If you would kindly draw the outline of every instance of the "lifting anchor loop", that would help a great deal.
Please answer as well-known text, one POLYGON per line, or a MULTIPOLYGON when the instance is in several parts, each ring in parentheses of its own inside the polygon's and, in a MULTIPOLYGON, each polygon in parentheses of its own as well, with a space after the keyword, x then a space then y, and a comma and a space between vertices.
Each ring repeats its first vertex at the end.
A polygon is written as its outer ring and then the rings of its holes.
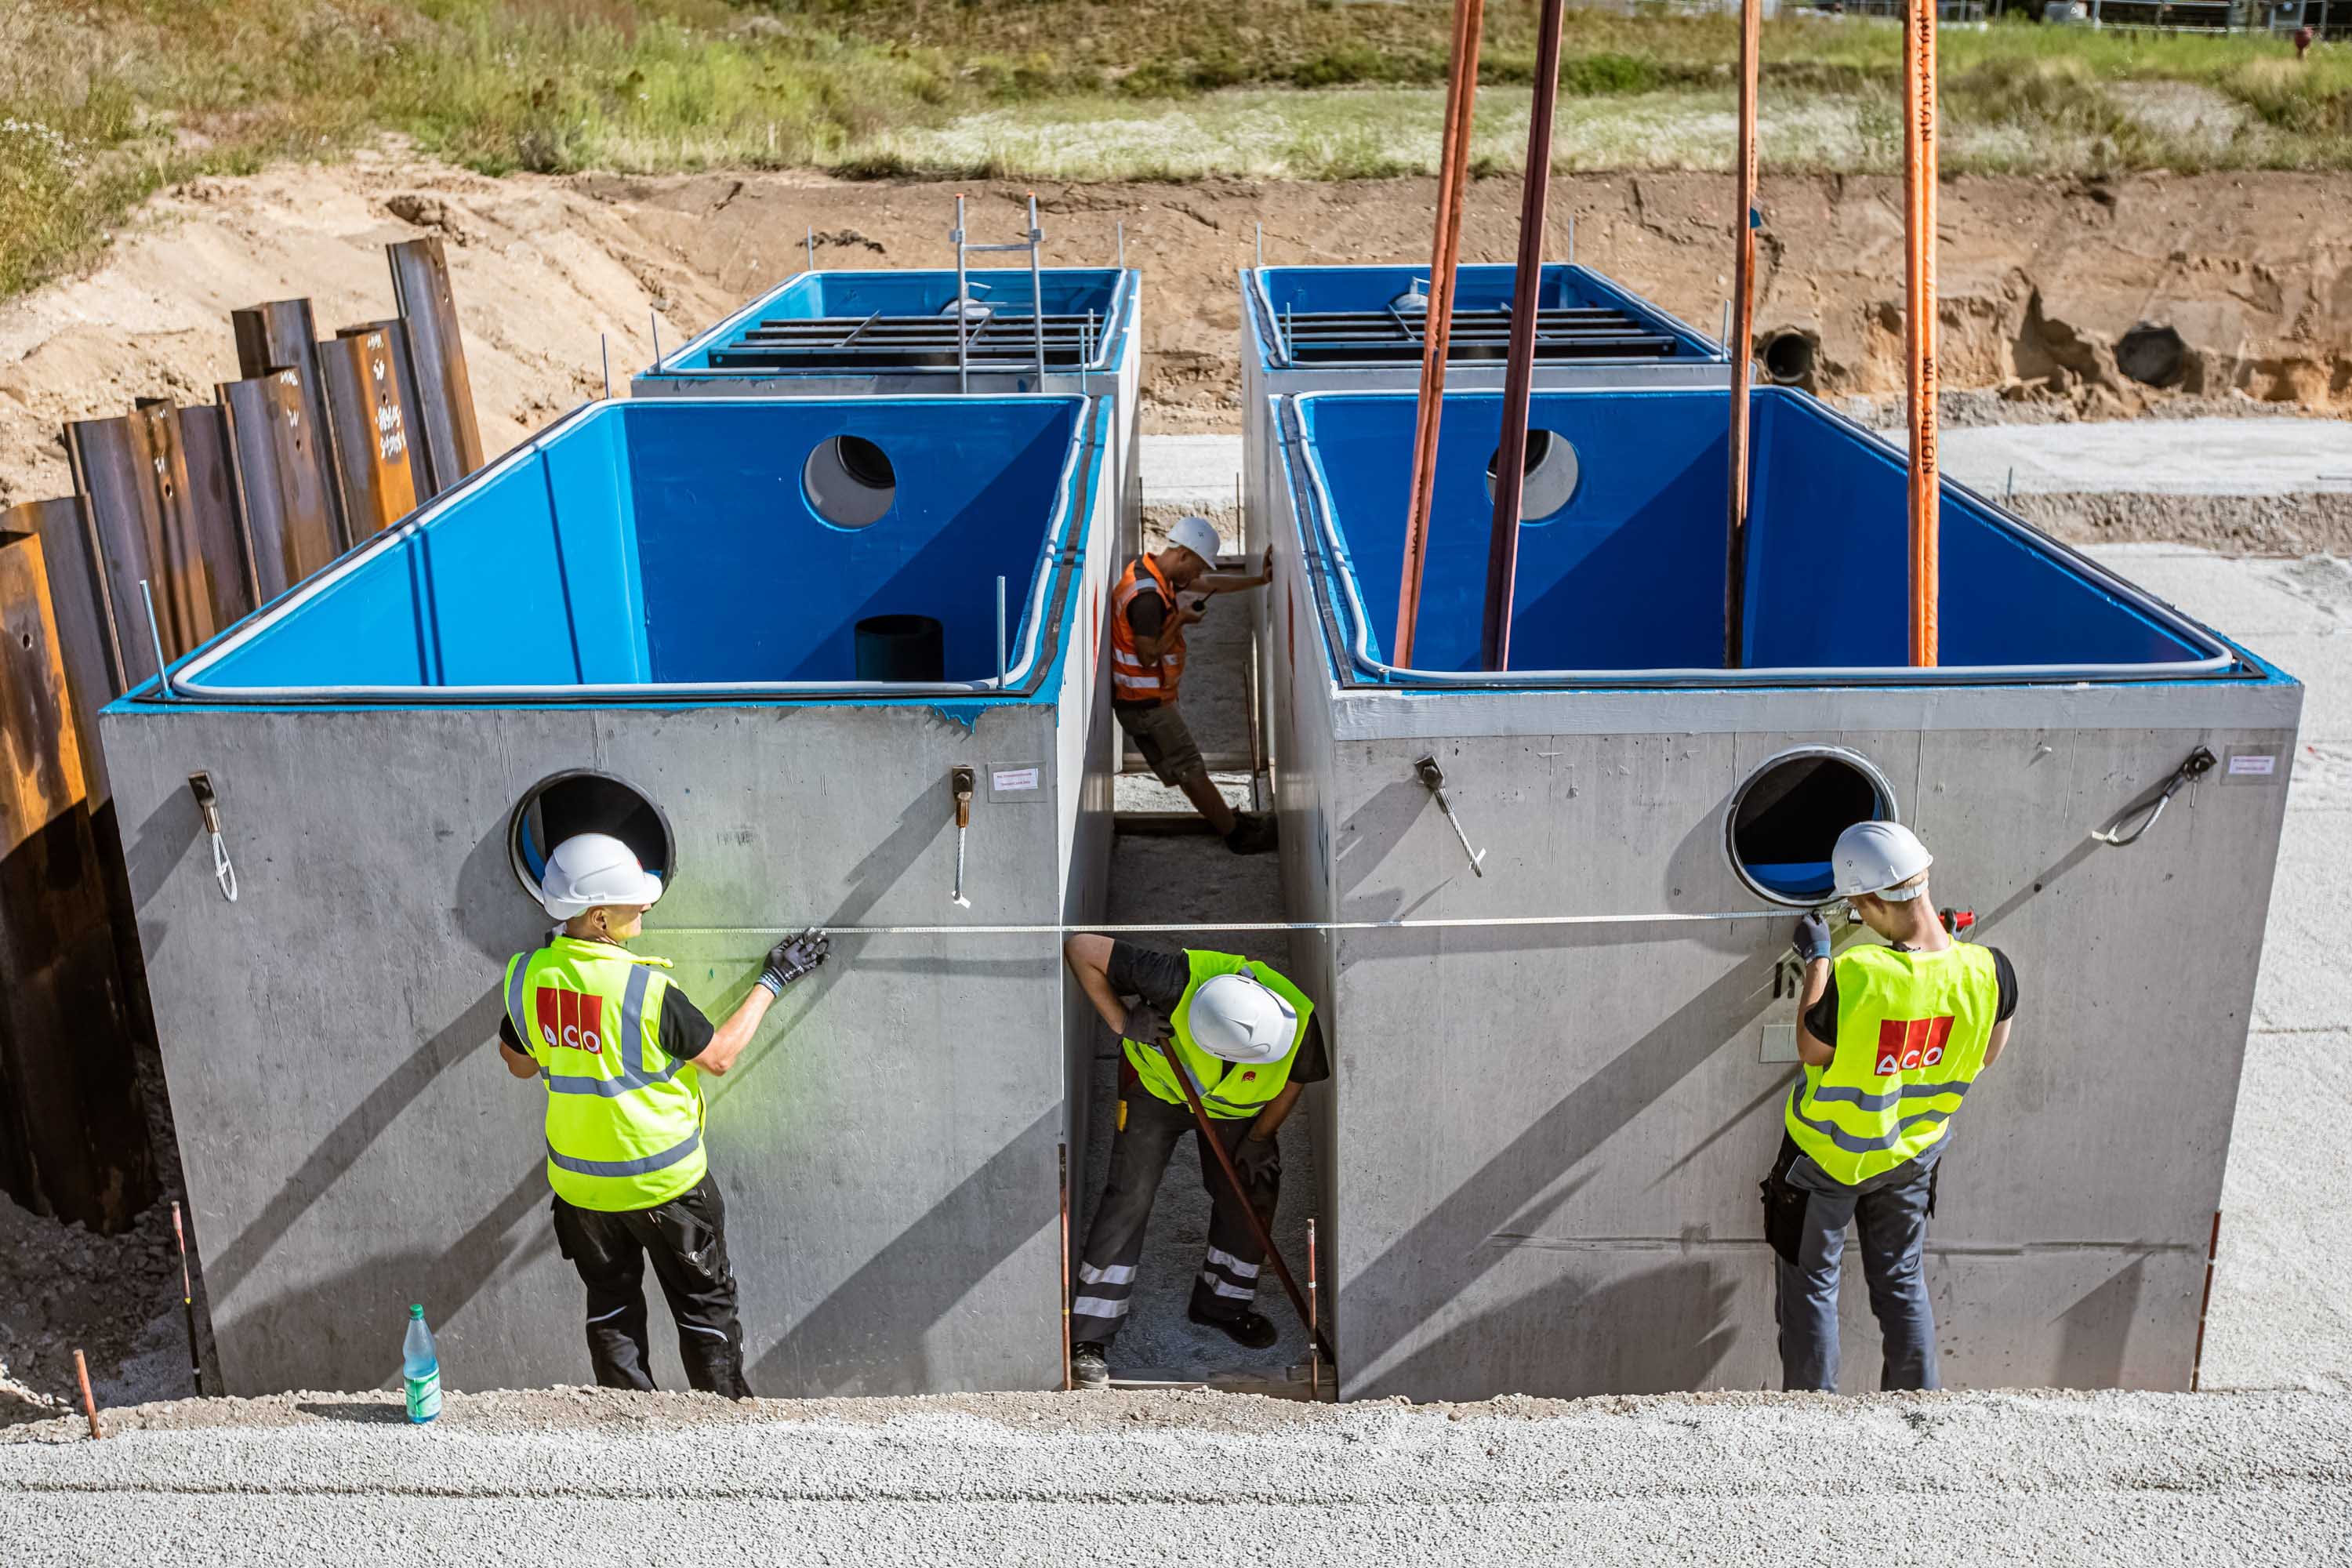
POLYGON ((188 782, 210 841, 215 879, 226 901, 233 903, 238 900, 238 883, 221 827, 216 795, 207 773, 198 772, 189 775, 188 782))
POLYGON ((975 783, 975 771, 971 765, 956 765, 950 769, 950 784, 955 804, 955 819, 957 831, 954 885, 950 900, 959 907, 968 909, 971 907, 963 891, 966 838, 975 783))
POLYGON ((2171 799, 2181 788, 2211 770, 2216 764, 2216 758, 2210 749, 2201 744, 2195 748, 2168 779, 2136 826, 2125 834, 2122 825, 2135 814, 2128 810, 2106 829, 2094 831, 2092 838, 2112 847, 2128 847, 2137 842, 2164 813, 2171 799))
POLYGON ((1475 874, 1483 878, 1483 859, 1486 852, 1473 847, 1444 792, 1444 777, 1434 755, 1425 755, 1416 760, 1414 766, 1420 781, 1433 795, 1461 844, 1475 874))

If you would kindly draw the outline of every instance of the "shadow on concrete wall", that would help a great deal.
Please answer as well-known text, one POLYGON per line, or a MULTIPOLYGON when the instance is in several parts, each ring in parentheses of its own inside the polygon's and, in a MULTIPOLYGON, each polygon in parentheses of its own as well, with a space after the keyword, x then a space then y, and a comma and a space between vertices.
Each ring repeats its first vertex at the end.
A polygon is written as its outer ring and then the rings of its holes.
POLYGON ((2074 1302, 2059 1317, 2060 1341, 2051 1384, 2059 1387, 2093 1389, 2123 1387, 2130 1335, 2144 1288, 2147 1257, 2139 1256, 2131 1260, 2074 1302))
MULTIPOLYGON (((755 1392, 797 1396, 919 1393, 934 1390, 924 1338, 979 1282, 1036 1234, 1005 1223, 1005 1215, 1027 1213, 1050 1196, 1062 1111, 1051 1107, 811 1309, 751 1369, 755 1392)), ((1037 1331, 1042 1341, 1058 1332, 1055 1322, 1041 1320, 1037 1331)), ((1055 1223, 1050 1210, 1042 1215, 1043 1228, 1055 1223)))

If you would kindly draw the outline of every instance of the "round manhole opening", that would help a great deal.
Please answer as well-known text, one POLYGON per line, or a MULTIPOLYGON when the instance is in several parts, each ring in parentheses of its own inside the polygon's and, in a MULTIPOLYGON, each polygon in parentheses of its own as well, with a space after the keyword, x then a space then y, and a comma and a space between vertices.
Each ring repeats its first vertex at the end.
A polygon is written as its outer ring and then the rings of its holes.
POLYGON ((1895 801, 1885 775, 1862 754, 1841 747, 1801 747, 1774 756, 1759 767, 1735 793, 1727 814, 1726 848, 1733 868, 1748 887, 1772 902, 1808 908, 1829 900, 1833 891, 1832 849, 1840 834, 1858 822, 1895 817, 1895 801))

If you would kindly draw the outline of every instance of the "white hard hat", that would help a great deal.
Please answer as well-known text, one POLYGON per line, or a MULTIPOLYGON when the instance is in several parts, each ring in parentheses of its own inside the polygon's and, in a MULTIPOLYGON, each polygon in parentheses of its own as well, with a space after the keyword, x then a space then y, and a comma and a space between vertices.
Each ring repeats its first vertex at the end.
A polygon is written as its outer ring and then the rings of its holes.
POLYGON ((1245 971, 1218 975, 1202 982, 1189 1005, 1189 1031, 1195 1043, 1209 1053, 1229 1062, 1255 1065, 1277 1061, 1290 1051, 1297 1031, 1297 1013, 1282 996, 1245 971))
POLYGON ((1836 841, 1832 857, 1835 893, 1842 898, 1871 893, 1891 901, 1906 901, 1916 896, 1919 889, 1890 890, 1929 868, 1933 858, 1914 832, 1898 823, 1873 819, 1846 827, 1836 841))
POLYGON ((1221 550, 1220 537, 1214 526, 1205 518, 1196 515, 1188 515, 1179 520, 1169 531, 1169 544, 1190 551, 1211 567, 1214 566, 1221 550))
POLYGON ((551 853, 541 879, 541 901, 548 915, 558 920, 570 920, 597 906, 650 906, 659 899, 664 889, 660 876, 646 871, 635 853, 622 841, 609 835, 592 833, 568 837, 551 853))

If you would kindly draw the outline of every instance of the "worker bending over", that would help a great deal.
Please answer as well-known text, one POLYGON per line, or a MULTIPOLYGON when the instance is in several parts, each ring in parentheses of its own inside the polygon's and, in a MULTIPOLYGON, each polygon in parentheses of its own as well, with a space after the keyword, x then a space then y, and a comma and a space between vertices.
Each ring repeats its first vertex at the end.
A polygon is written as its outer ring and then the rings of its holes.
POLYGON ((1276 835, 1270 816, 1235 813, 1219 792, 1176 704, 1187 650, 1183 628, 1202 620, 1209 595, 1260 587, 1272 579, 1272 549, 1259 575, 1213 574, 1220 537, 1206 518, 1187 515, 1171 528, 1168 546, 1131 562, 1115 587, 1111 603, 1113 714, 1162 784, 1181 790, 1234 853, 1255 854, 1274 847, 1276 835), (1188 587, 1201 591, 1202 599, 1187 605, 1177 595, 1188 587))
POLYGON ((1999 950, 1956 941, 1944 930, 1928 890, 1929 852, 1910 830, 1892 822, 1864 822, 1842 833, 1832 855, 1835 886, 1859 921, 1888 943, 1856 942, 1832 959, 1829 927, 1818 913, 1799 921, 1795 942, 1805 966, 1797 1042, 1803 1075, 1786 1101, 1783 1145, 1764 1186, 1767 1237, 1778 1256, 1778 1317, 1785 1389, 1834 1391, 1839 1376, 1838 1290, 1846 1225, 1856 1224, 1872 1307, 1883 1334, 1883 1390, 1939 1388, 1934 1316, 1923 1277, 1923 1251, 1950 1122, 1972 1083, 2004 1050, 2017 1004, 2017 978, 1999 950))
MULTIPOLYGON (((1207 950, 1166 953, 1095 934, 1078 934, 1065 943, 1067 966, 1107 1025, 1123 1038, 1116 1130, 1107 1186, 1085 1242, 1072 1310, 1072 1376, 1081 1387, 1100 1388, 1108 1384, 1108 1350, 1125 1322, 1156 1190, 1177 1142, 1196 1125, 1171 1058, 1187 1070, 1261 1220, 1270 1227, 1278 1203, 1280 1165, 1276 1135, 1305 1084, 1329 1078, 1328 1056, 1311 1003, 1290 981, 1265 964, 1207 950)), ((1188 1316, 1255 1350, 1271 1346, 1278 1336, 1273 1323, 1251 1309, 1264 1256, 1212 1152, 1203 1145, 1198 1152, 1213 1206, 1204 1260, 1191 1294, 1188 1316)))
POLYGON ((726 1247, 723 1203, 702 1146, 705 1111, 698 1074, 729 1072, 750 1042, 777 994, 825 962, 827 937, 813 931, 777 942, 755 984, 726 1023, 716 1028, 667 977, 668 960, 634 955, 621 944, 641 933, 644 914, 664 889, 624 843, 601 833, 569 837, 551 853, 541 880, 542 907, 562 922, 543 947, 508 961, 500 1057, 515 1078, 540 1077, 546 1090, 545 1137, 555 1237, 586 1286, 586 1342, 599 1385, 652 1391, 642 1261, 648 1253, 678 1330, 680 1357, 693 1389, 748 1399, 735 1282, 726 1247))

